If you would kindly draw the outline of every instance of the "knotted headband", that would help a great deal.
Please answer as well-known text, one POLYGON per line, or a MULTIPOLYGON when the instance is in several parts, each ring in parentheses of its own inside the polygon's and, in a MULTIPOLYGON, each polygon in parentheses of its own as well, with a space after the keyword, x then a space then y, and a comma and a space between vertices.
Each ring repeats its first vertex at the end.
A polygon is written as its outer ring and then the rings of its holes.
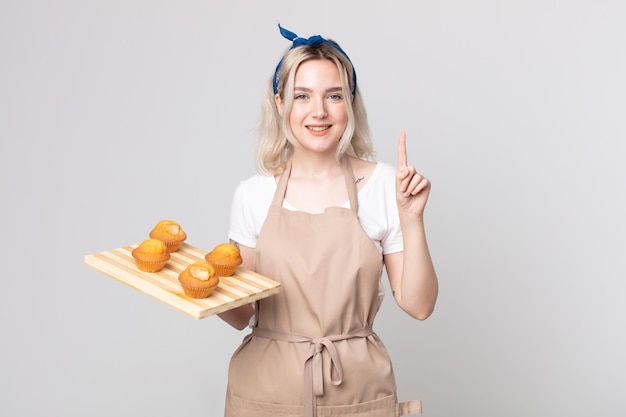
MULTIPOLYGON (((278 27, 282 36, 287 39, 293 42, 291 49, 300 46, 313 46, 326 43, 331 46, 343 54, 350 63, 352 67, 353 79, 352 95, 354 95, 356 90, 356 73, 353 64, 348 56, 338 44, 331 42, 319 35, 315 35, 308 38, 307 39, 299 37, 294 33, 284 28, 278 23, 278 27)), ((276 68, 273 80, 273 88, 274 94, 278 94, 279 71, 284 61, 281 59, 276 68)))

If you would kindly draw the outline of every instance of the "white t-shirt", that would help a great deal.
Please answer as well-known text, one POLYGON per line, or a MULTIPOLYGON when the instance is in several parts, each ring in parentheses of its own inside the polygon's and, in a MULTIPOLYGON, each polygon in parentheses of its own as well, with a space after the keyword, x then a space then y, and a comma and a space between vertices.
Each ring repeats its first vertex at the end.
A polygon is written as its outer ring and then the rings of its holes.
MULTIPOLYGON (((358 193, 359 208, 358 213, 359 220, 365 232, 374 242, 383 255, 403 251, 402 236, 398 216, 395 194, 395 178, 396 170, 388 164, 378 161, 376 166, 367 182, 358 193)), ((258 174, 240 182, 235 190, 232 202, 230 216, 229 238, 245 246, 254 248, 262 226, 266 217, 277 187, 274 177, 258 174)), ((282 207, 292 210, 296 209, 284 199, 282 207)), ((349 209, 349 200, 341 206, 349 209)))
MULTIPOLYGON (((403 245, 395 194, 395 168, 383 162, 378 162, 371 176, 357 194, 359 206, 358 215, 361 226, 383 255, 403 251, 403 245)), ((240 182, 234 193, 231 207, 228 237, 242 245, 254 248, 262 226, 266 217, 277 187, 274 177, 258 174, 240 182)), ((283 207, 290 210, 296 210, 284 199, 283 207)), ((379 288, 379 297, 384 297, 384 287, 380 283, 379 288)), ((347 200, 341 207, 349 208, 350 204, 347 200)))

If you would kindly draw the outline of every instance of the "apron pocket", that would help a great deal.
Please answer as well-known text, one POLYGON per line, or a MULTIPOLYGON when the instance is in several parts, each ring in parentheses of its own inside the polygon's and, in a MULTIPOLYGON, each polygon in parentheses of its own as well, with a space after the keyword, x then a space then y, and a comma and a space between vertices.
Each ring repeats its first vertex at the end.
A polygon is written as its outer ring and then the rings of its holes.
POLYGON ((284 417, 301 417, 303 414, 304 406, 276 404, 267 403, 249 400, 232 395, 227 395, 226 404, 226 410, 225 417, 271 417, 275 416, 284 417))

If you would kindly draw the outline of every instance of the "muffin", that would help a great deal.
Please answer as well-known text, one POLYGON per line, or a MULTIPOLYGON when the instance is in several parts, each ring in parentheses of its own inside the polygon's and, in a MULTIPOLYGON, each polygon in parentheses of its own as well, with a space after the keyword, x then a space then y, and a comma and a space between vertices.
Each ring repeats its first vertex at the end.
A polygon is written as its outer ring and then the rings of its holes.
POLYGON ((140 243, 137 248, 133 249, 132 255, 139 270, 146 272, 157 272, 162 269, 170 258, 170 255, 165 243, 157 239, 149 239, 140 243))
POLYGON ((165 243, 170 253, 175 252, 178 250, 187 237, 187 235, 178 222, 171 220, 163 220, 158 222, 149 234, 150 238, 159 239, 165 243))
POLYGON ((236 270, 242 264, 243 260, 240 254, 238 247, 230 243, 222 243, 215 246, 213 250, 209 252, 205 255, 205 260, 214 267, 218 276, 232 276, 236 270))
POLYGON ((198 261, 190 264, 179 274, 178 279, 186 295, 192 298, 200 299, 209 297, 213 290, 219 283, 219 279, 213 266, 206 262, 198 261))

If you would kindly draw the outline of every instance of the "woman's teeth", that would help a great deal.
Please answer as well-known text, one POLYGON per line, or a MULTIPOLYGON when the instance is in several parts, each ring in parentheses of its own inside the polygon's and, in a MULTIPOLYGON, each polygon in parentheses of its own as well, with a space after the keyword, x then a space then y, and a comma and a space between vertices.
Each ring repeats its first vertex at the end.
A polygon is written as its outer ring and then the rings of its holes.
POLYGON ((329 127, 330 126, 320 127, 313 127, 309 126, 308 129, 313 131, 320 132, 328 129, 329 127))

